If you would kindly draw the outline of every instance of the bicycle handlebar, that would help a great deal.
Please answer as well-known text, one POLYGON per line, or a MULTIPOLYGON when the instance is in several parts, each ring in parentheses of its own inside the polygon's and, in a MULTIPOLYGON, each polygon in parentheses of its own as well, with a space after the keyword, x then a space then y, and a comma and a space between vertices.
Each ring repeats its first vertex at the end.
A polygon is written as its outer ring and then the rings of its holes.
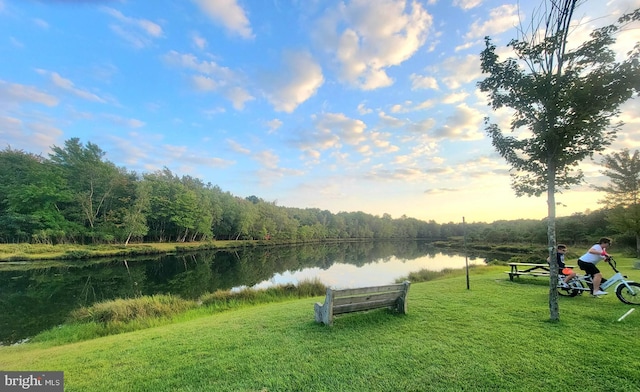
POLYGON ((613 258, 613 257, 609 255, 608 254, 606 259, 605 259, 609 264, 615 272, 619 272, 616 267, 617 267, 617 263, 616 262, 613 258))

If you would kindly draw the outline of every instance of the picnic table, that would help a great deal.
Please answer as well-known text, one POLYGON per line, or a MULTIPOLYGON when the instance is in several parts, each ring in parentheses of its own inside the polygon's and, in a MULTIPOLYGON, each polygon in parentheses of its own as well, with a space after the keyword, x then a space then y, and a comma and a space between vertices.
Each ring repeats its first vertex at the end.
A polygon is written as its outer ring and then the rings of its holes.
MULTIPOLYGON (((550 274, 550 268, 549 264, 545 263, 518 263, 514 262, 509 264, 511 270, 504 273, 508 273, 512 282, 514 277, 518 277, 523 275, 534 276, 544 276, 548 277, 550 274)), ((566 267, 571 268, 575 268, 575 266, 565 265, 566 267)))

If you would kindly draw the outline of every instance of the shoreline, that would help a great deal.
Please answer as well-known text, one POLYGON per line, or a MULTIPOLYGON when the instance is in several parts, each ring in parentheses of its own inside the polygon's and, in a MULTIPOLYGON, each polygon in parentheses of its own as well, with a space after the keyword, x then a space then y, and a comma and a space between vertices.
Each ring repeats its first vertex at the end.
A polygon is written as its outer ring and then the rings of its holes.
MULTIPOLYGON (((24 243, 20 244, 0 244, 0 265, 23 265, 35 262, 85 260, 90 259, 95 260, 113 257, 128 257, 185 253, 197 251, 228 250, 264 246, 289 246, 310 244, 379 241, 430 241, 435 248, 463 250, 465 246, 455 239, 446 240, 406 239, 390 238, 386 239, 362 238, 335 238, 311 241, 279 240, 212 240, 196 242, 174 243, 136 243, 127 245, 119 244, 86 245, 76 244, 61 244, 57 245, 24 243)), ((473 253, 495 253, 515 255, 526 258, 540 253, 541 255, 547 250, 542 246, 515 244, 510 245, 500 244, 466 244, 467 251, 473 253)))
POLYGON ((138 243, 126 245, 118 244, 85 245, 75 244, 61 244, 57 245, 24 243, 20 244, 0 244, 0 265, 23 264, 32 262, 82 260, 91 259, 101 259, 111 257, 158 255, 173 254, 207 250, 226 250, 262 246, 285 246, 319 243, 352 242, 370 241, 374 239, 330 239, 311 241, 254 240, 215 240, 179 243, 138 243))

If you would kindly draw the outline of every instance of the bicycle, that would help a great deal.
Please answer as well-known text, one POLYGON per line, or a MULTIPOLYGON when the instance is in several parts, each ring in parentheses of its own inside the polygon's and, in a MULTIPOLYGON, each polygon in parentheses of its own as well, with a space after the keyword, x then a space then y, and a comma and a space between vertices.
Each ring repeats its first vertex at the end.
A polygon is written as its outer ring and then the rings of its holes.
MULTIPOLYGON (((609 255, 606 260, 615 272, 613 276, 608 279, 603 278, 600 287, 602 291, 615 285, 615 292, 618 299, 625 304, 640 305, 640 283, 627 280, 627 276, 623 275, 617 268, 617 262, 609 255)), ((558 294, 562 296, 574 297, 581 294, 586 291, 592 292, 593 288, 592 276, 588 275, 578 275, 572 279, 566 285, 564 282, 564 275, 558 274, 558 294)))

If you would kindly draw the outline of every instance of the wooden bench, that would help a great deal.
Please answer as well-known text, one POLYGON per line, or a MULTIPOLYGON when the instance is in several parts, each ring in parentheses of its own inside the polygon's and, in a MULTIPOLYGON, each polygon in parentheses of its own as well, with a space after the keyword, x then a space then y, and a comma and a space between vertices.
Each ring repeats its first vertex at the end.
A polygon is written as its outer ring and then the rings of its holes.
MULTIPOLYGON (((524 275, 539 277, 542 276, 550 277, 549 267, 550 268, 548 264, 526 263, 509 263, 510 271, 505 271, 509 276, 510 280, 513 281, 514 277, 518 277, 524 275)), ((566 267, 571 268, 575 268, 574 266, 566 265, 566 267)))
POLYGON ((324 304, 316 303, 314 307, 315 311, 315 321, 327 325, 332 325, 334 315, 363 311, 381 308, 389 308, 403 314, 407 314, 407 296, 410 284, 409 280, 400 284, 339 290, 327 289, 326 296, 324 304))

